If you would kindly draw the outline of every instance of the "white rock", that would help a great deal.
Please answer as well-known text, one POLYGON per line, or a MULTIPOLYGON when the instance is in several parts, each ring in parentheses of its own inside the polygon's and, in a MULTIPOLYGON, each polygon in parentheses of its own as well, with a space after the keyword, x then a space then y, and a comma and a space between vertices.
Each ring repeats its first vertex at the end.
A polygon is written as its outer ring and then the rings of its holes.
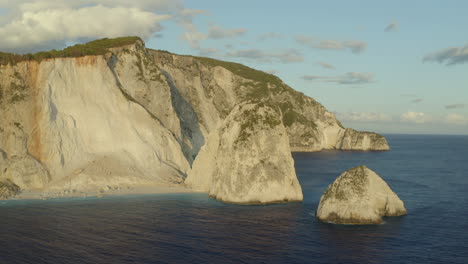
POLYGON ((294 164, 290 151, 287 133, 282 123, 280 114, 262 103, 258 104, 247 103, 236 106, 218 128, 211 133, 206 144, 197 156, 185 182, 186 184, 199 191, 208 192, 210 196, 219 200, 231 203, 248 204, 261 204, 278 202, 303 201, 303 194, 295 173, 294 164))
POLYGON ((386 140, 382 135, 371 132, 367 132, 357 131, 351 128, 347 128, 341 132, 341 136, 336 144, 336 149, 345 150, 361 150, 368 151, 366 150, 379 151, 385 151, 390 149, 390 148, 386 140))
MULTIPOLYGON (((40 63, 33 61, 21 62, 14 66, 0 66, 0 75, 9 77, 0 81, 0 85, 7 87, 5 95, 9 97, 10 82, 17 82, 25 85, 27 94, 23 101, 9 104, 8 97, 3 100, 8 103, 1 108, 0 133, 0 151, 4 151, 9 159, 30 155, 47 169, 51 178, 45 189, 50 187, 68 189, 72 184, 75 189, 82 189, 88 185, 118 185, 122 183, 141 183, 150 181, 154 183, 167 183, 182 182, 190 166, 179 143, 172 132, 144 107, 137 102, 130 100, 123 92, 123 87, 105 56, 86 56, 75 58, 60 58, 45 60, 40 63), (93 166, 93 162, 101 161, 109 156, 126 168, 119 174, 114 174, 110 176, 93 174, 77 174, 76 170, 84 170, 93 166)), ((25 179, 24 170, 17 166, 16 172, 9 172, 13 181, 22 187, 33 188, 40 187, 43 177, 31 178, 34 186, 29 186, 25 179)), ((111 166, 102 169, 115 172, 115 162, 100 162, 100 166, 111 166)), ((137 67, 124 73, 130 76, 138 74, 137 67)), ((32 170, 28 169, 28 174, 33 175, 32 170)))
POLYGON ((328 188, 322 196, 317 211, 316 215, 319 220, 339 224, 377 224, 382 223, 382 216, 401 216, 407 213, 403 203, 399 198, 390 188, 385 181, 374 172, 365 166, 360 166, 348 170, 340 175, 328 188))
POLYGON ((30 155, 26 155, 21 157, 15 156, 0 163, 0 180, 4 180, 9 179, 13 180, 21 189, 41 189, 47 186, 51 179, 49 174, 47 170, 43 166, 43 165, 30 155))

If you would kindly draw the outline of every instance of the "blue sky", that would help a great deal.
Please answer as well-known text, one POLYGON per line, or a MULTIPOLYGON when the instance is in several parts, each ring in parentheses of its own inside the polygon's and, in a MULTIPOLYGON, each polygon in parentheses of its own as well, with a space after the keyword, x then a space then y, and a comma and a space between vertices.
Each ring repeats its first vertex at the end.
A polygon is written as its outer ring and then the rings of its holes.
POLYGON ((95 0, 77 1, 72 4, 65 0, 45 1, 21 0, 13 4, 0 0, 0 33, 17 32, 29 27, 34 28, 37 36, 24 35, 25 42, 34 44, 22 46, 12 40, 0 42, 0 50, 22 52, 38 49, 56 48, 65 43, 73 43, 101 37, 113 37, 119 35, 139 35, 145 38, 148 47, 183 54, 201 55, 239 62, 264 71, 273 72, 294 88, 314 98, 336 114, 344 124, 355 128, 388 133, 468 134, 468 39, 465 32, 468 25, 468 1, 263 1, 216 1, 212 0, 172 1, 167 0, 151 1, 95 0), (68 17, 73 17, 76 22, 83 18, 80 29, 72 22, 66 23, 68 17), (58 31, 67 32, 66 36, 51 33, 55 26, 58 31), (113 31, 109 29, 108 21, 114 21, 113 31), (122 17, 126 10, 132 14, 122 17), (95 23, 87 28, 86 23, 95 23))

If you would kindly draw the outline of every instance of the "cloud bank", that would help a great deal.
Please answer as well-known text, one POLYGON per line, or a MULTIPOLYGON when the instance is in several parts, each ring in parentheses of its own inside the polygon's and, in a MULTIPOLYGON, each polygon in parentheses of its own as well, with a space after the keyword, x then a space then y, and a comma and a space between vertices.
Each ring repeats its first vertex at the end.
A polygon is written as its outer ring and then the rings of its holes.
POLYGON ((441 64, 450 65, 462 64, 468 62, 468 43, 467 45, 460 47, 452 47, 428 54, 423 59, 424 62, 436 62, 441 64))
POLYGON ((445 121, 445 122, 449 124, 460 125, 468 125, 468 117, 465 117, 459 114, 450 114, 446 116, 445 121))
POLYGON ((282 63, 289 63, 302 62, 304 61, 304 57, 301 52, 295 49, 290 49, 278 52, 266 52, 262 50, 258 49, 247 49, 243 50, 232 51, 225 54, 228 57, 240 58, 252 60, 259 62, 269 62, 278 61, 282 63))
POLYGON ((207 37, 213 39, 220 39, 227 38, 236 37, 244 35, 247 31, 247 30, 242 28, 236 29, 225 29, 219 26, 215 25, 214 25, 210 27, 207 37))
POLYGON ((451 105, 447 105, 446 104, 445 109, 460 109, 465 107, 465 104, 449 104, 451 105))
POLYGON ((324 68, 329 69, 336 69, 334 65, 324 62, 318 62, 318 64, 324 68))
POLYGON ((432 121, 433 121, 432 117, 429 116, 422 112, 416 112, 408 111, 410 112, 403 113, 400 117, 400 121, 410 123, 422 124, 431 122, 432 121))
POLYGON ((173 4, 168 1, 113 1, 107 0, 97 1, 68 1, 54 0, 36 1, 31 0, 27 1, 0 1, 0 7, 8 9, 6 22, 0 24, 0 45, 2 51, 23 53, 55 48, 61 48, 70 43, 78 42, 107 37, 133 36, 137 35, 143 38, 150 38, 162 30, 161 22, 172 17, 168 14, 156 14, 154 10, 159 9, 168 11, 173 4))
POLYGON ((349 84, 366 84, 374 82, 374 75, 373 73, 361 72, 348 72, 348 73, 338 76, 325 76, 309 75, 305 75, 300 78, 309 81, 311 81, 328 82, 346 85, 349 84))
POLYGON ((304 46, 316 49, 329 50, 349 50, 353 53, 358 54, 363 52, 367 47, 367 43, 362 41, 350 40, 346 41, 336 40, 323 40, 308 36, 304 35, 300 35, 295 37, 296 42, 304 46))
POLYGON ((365 122, 383 122, 392 121, 392 117, 386 114, 381 113, 369 112, 350 112, 346 113, 335 113, 335 114, 339 120, 344 121, 365 122))

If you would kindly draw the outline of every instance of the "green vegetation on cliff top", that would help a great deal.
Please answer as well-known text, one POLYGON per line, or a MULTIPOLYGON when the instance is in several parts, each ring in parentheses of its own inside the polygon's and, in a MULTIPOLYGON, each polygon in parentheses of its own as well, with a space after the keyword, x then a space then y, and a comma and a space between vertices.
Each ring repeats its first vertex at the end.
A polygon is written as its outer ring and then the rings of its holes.
POLYGON ((108 52, 108 49, 118 47, 129 45, 133 44, 139 40, 141 41, 141 38, 132 36, 133 37, 125 37, 110 39, 106 38, 89 42, 85 44, 79 44, 72 46, 66 48, 62 50, 53 50, 45 52, 40 52, 33 54, 24 54, 24 55, 0 52, 0 65, 5 65, 10 64, 14 65, 19 62, 31 60, 40 61, 51 58, 76 57, 91 55, 102 55, 108 52))
MULTIPOLYGON (((188 55, 178 55, 180 56, 184 56, 193 58, 205 65, 213 67, 218 66, 222 67, 230 71, 235 74, 240 76, 246 79, 261 83, 268 83, 279 86, 283 86, 284 85, 280 78, 272 74, 267 73, 259 70, 254 69, 239 63, 218 60, 213 58, 203 57, 188 55)), ((164 50, 155 50, 158 52, 176 55, 168 51, 164 50)))

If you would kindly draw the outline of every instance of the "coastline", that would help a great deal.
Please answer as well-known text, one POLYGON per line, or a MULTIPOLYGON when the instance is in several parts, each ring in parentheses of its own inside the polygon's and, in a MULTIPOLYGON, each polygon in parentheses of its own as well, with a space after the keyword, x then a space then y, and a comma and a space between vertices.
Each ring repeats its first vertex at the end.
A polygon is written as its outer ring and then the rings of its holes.
POLYGON ((139 195, 160 194, 190 193, 201 193, 181 184, 167 185, 151 185, 147 184, 145 185, 141 185, 129 186, 122 188, 94 190, 77 191, 75 190, 71 191, 65 190, 60 191, 42 190, 26 190, 14 197, 2 201, 27 200, 44 200, 64 198, 100 198, 114 196, 139 195))

